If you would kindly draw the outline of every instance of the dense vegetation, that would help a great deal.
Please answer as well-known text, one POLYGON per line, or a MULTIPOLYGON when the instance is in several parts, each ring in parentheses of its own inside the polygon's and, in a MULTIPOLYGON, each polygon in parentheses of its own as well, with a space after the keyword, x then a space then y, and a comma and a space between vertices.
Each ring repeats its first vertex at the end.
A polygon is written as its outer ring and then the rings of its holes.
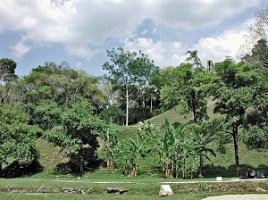
POLYGON ((137 176, 145 158, 152 157, 157 163, 154 167, 165 177, 187 178, 202 177, 205 159, 209 160, 219 152, 225 152, 225 145, 232 143, 234 150, 234 162, 238 174, 240 169, 239 144, 243 143, 250 149, 266 149, 268 145, 268 78, 267 74, 268 52, 267 40, 262 35, 253 48, 251 54, 245 55, 241 61, 237 62, 229 58, 208 67, 201 64, 197 51, 188 51, 184 62, 175 67, 160 68, 142 52, 131 52, 125 51, 121 48, 107 51, 109 60, 102 65, 106 75, 102 77, 93 77, 81 71, 74 70, 65 63, 58 65, 51 62, 33 69, 31 73, 23 77, 19 77, 15 74, 16 64, 13 60, 6 58, 0 59, 0 165, 0 177, 14 176, 42 170, 42 166, 38 163, 39 159, 39 152, 36 145, 36 141, 46 141, 58 147, 66 159, 64 163, 58 163, 57 170, 68 173, 78 173, 83 174, 86 170, 95 169, 100 166, 121 171, 124 175, 137 176), (161 124, 153 124, 145 120, 171 109, 176 109, 178 115, 186 119, 179 122, 162 121, 161 124), (209 116, 208 110, 213 110, 214 114, 209 116), (136 127, 128 128, 129 124, 136 127))

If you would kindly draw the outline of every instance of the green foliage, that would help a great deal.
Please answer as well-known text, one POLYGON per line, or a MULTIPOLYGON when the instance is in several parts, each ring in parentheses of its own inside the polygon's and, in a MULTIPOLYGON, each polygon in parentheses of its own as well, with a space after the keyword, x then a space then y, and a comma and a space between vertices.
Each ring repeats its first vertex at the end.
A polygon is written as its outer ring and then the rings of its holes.
MULTIPOLYGON (((55 101, 51 100, 41 100, 33 109, 33 120, 32 118, 33 123, 40 126, 44 131, 47 130, 52 129, 55 125, 60 124, 60 118, 61 110, 57 103, 55 101)), ((29 107, 32 105, 28 105, 29 107)))
POLYGON ((107 131, 103 131, 99 136, 102 140, 102 149, 105 153, 105 159, 107 168, 115 169, 116 159, 117 154, 119 150, 118 147, 118 133, 117 133, 111 129, 111 125, 105 130, 107 131))
POLYGON ((224 118, 225 127, 226 132, 230 133, 233 139, 234 144, 236 165, 239 170, 239 166, 238 143, 238 138, 239 128, 245 128, 250 127, 250 116, 247 111, 252 108, 257 110, 257 112, 263 113, 263 115, 266 119, 266 114, 262 111, 267 109, 267 104, 259 104, 260 101, 264 102, 263 94, 259 96, 260 89, 266 96, 268 87, 262 82, 266 79, 263 72, 258 66, 250 64, 241 63, 235 64, 231 59, 226 59, 225 61, 216 64, 215 68, 216 74, 218 78, 213 86, 213 97, 215 98, 216 102, 215 112, 223 114, 224 118), (255 97, 260 96, 257 98, 255 97))
POLYGON ((16 162, 20 165, 27 166, 31 164, 38 159, 38 153, 36 149, 35 139, 36 135, 39 130, 38 128, 30 125, 28 125, 29 117, 25 110, 18 105, 14 105, 10 107, 6 105, 1 105, 0 108, 0 175, 1 177, 2 167, 7 168, 12 164, 16 162))
POLYGON ((117 104, 120 108, 126 112, 126 125, 128 125, 129 121, 133 123, 137 122, 142 117, 143 121, 145 118, 144 113, 145 113, 147 98, 152 98, 153 91, 148 90, 149 86, 152 82, 153 76, 157 74, 158 68, 154 65, 153 61, 148 58, 148 56, 141 52, 133 52, 125 51, 121 48, 117 49, 113 49, 107 52, 108 57, 110 61, 105 63, 102 68, 108 73, 104 76, 110 81, 114 89, 114 90, 118 92, 117 104), (132 115, 132 117, 129 116, 129 108, 134 108, 131 113, 141 113, 143 114, 132 115), (149 92, 149 96, 145 94, 149 92))
POLYGON ((65 110, 60 116, 61 124, 60 126, 56 126, 49 130, 45 133, 45 137, 55 144, 61 147, 62 149, 70 159, 70 161, 75 167, 76 165, 76 170, 83 174, 84 170, 84 167, 89 165, 96 161, 97 157, 95 150, 99 147, 99 145, 97 140, 97 136, 104 131, 105 125, 102 121, 93 115, 92 107, 87 101, 82 101, 75 104, 70 108, 65 110))
POLYGON ((4 58, 0 59, 0 80, 5 81, 3 82, 8 82, 13 80, 17 78, 16 74, 15 76, 15 71, 17 64, 12 60, 7 58, 4 58))
POLYGON ((188 50, 187 53, 188 57, 186 59, 187 63, 188 62, 190 61, 192 65, 196 66, 197 67, 202 67, 201 61, 199 57, 198 56, 198 52, 197 50, 193 50, 193 51, 188 50))
POLYGON ((194 122, 197 122, 207 118, 207 112, 206 114, 207 106, 207 99, 209 92, 209 85, 214 78, 212 74, 207 70, 202 68, 195 68, 190 64, 182 64, 181 66, 174 68, 169 68, 163 72, 163 79, 164 85, 161 90, 161 105, 168 109, 179 105, 181 111, 184 111, 184 114, 189 113, 191 114, 194 122))
POLYGON ((100 119, 101 118, 108 123, 110 122, 118 124, 124 124, 125 117, 125 113, 118 107, 112 106, 110 107, 109 107, 101 111, 100 115, 100 119))
POLYGON ((86 73, 69 68, 60 66, 53 63, 49 63, 44 66, 40 66, 36 69, 35 69, 28 75, 18 81, 18 85, 20 85, 21 91, 17 91, 23 96, 23 103, 26 104, 32 103, 33 105, 40 104, 40 101, 48 100, 52 100, 57 103, 61 107, 70 107, 74 103, 81 101, 81 99, 86 99, 92 104, 94 111, 98 113, 102 107, 106 102, 105 98, 102 94, 97 85, 98 81, 96 78, 87 75, 86 73))
POLYGON ((268 140, 267 127, 263 128, 258 127, 260 126, 253 125, 248 127, 243 131, 244 133, 242 138, 245 143, 248 147, 253 149, 254 148, 267 148, 268 144, 268 140))

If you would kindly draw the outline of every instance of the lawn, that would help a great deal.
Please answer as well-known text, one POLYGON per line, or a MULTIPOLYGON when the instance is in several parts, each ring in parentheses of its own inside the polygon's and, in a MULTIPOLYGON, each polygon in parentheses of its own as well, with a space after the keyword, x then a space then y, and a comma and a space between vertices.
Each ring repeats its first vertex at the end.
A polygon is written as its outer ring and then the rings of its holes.
MULTIPOLYGON (((73 177, 40 178, 35 178, 29 177, 27 178, 5 179, 0 179, 0 199, 11 200, 26 200, 31 199, 31 200, 70 199, 74 200, 79 199, 81 200, 86 199, 96 199, 103 200, 107 199, 111 200, 116 199, 138 199, 142 200, 144 199, 148 200, 153 199, 163 199, 157 195, 161 184, 167 184, 165 183, 160 183, 161 180, 152 178, 146 179, 141 177, 133 179, 129 178, 129 181, 125 180, 126 182, 120 182, 116 179, 113 179, 114 183, 98 183, 88 178, 84 177, 80 179, 73 177), (130 190, 128 193, 122 194, 107 194, 105 190, 109 187, 122 187, 130 190), (85 191, 86 194, 67 194, 62 191, 66 188, 73 188, 85 191), (92 187, 95 191, 91 194, 87 194, 87 191, 92 187)), ((188 180, 183 183, 170 183, 175 196, 171 196, 167 199, 194 200, 198 200, 208 196, 212 196, 216 195, 225 194, 254 193, 265 193, 268 188, 268 181, 238 182, 209 182, 189 183, 188 180)), ((169 179, 162 179, 162 181, 169 181, 169 179)))
MULTIPOLYGON (((0 193, 0 199, 9 200, 70 200, 86 200, 90 199, 95 200, 138 200, 136 199, 143 200, 152 200, 163 199, 163 197, 159 197, 158 195, 130 195, 106 194, 102 195, 98 194, 86 195, 82 195, 62 194, 33 194, 29 193, 25 194, 18 194, 0 193)), ((177 199, 184 200, 198 200, 202 199, 205 195, 187 194, 178 194, 180 195, 176 195, 168 197, 169 200, 179 200, 177 199)))

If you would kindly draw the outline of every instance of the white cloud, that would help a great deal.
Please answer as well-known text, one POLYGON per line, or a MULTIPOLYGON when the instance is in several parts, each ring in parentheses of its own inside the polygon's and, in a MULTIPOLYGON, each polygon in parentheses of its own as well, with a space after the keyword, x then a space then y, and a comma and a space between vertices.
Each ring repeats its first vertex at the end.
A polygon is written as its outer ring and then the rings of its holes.
POLYGON ((21 57, 26 54, 26 53, 30 51, 31 47, 32 46, 29 46, 23 43, 25 42, 22 41, 18 43, 13 47, 11 48, 13 51, 13 55, 15 55, 15 56, 20 58, 21 57))
POLYGON ((185 0, 152 0, 147 2, 149 6, 152 18, 159 22, 169 25, 176 26, 187 27, 191 29, 197 29, 201 27, 212 25, 220 22, 225 18, 245 10, 248 8, 256 6, 260 3, 260 0, 191 0, 193 1, 185 0))
MULTIPOLYGON (((182 42, 178 41, 169 42, 157 41, 153 41, 152 39, 144 38, 129 39, 125 40, 124 48, 131 51, 136 51, 140 50, 149 55, 150 58, 154 60, 157 65, 164 66, 176 66, 180 63, 185 61, 186 55, 187 50, 198 50, 198 54, 203 64, 206 65, 207 60, 211 60, 214 62, 218 62, 224 60, 226 56, 230 56, 235 59, 238 59, 239 54, 241 51, 241 47, 244 45, 245 39, 244 37, 247 32, 249 23, 250 25, 253 19, 248 20, 240 26, 231 28, 225 31, 221 34, 216 36, 212 36, 200 38, 197 43, 193 45, 190 49, 185 48, 182 42)), ((249 49, 251 49, 253 44, 247 43, 249 49)))
MULTIPOLYGON (((9 31, 14 32, 20 32, 27 43, 34 45, 50 45, 56 43, 63 44, 69 53, 82 57, 93 56, 92 51, 87 44, 93 44, 100 47, 108 38, 115 38, 121 40, 128 38, 135 32, 139 24, 144 20, 149 18, 154 20, 158 24, 164 24, 167 26, 177 26, 195 29, 220 22, 226 17, 231 16, 248 8, 258 4, 260 0, 197 0, 193 1, 185 0, 137 0, 133 1, 121 0, 30 0, 0 0, 0 33, 9 31)), ((141 40, 137 39, 138 45, 153 45, 155 49, 155 53, 161 52, 160 47, 167 45, 169 48, 173 43, 168 43, 141 40)), ((20 55, 30 50, 29 46, 18 43, 14 49, 19 49, 20 55)), ((165 63, 165 59, 160 56, 156 58, 162 63, 165 63)), ((173 52, 167 55, 173 55, 176 53, 173 52)))
POLYGON ((181 61, 181 56, 185 51, 185 50, 180 42, 171 42, 153 41, 152 39, 144 38, 137 38, 135 39, 129 39, 125 40, 124 44, 124 48, 127 50, 132 51, 136 51, 136 52, 140 50, 146 54, 152 59, 154 60, 156 65, 163 66, 169 66, 178 65, 182 60, 181 61))
MULTIPOLYGON (((215 62, 222 61, 226 56, 230 56, 234 59, 238 59, 242 50, 244 50, 240 48, 245 44, 245 36, 248 30, 249 23, 250 25, 252 21, 252 19, 251 19, 242 24, 241 26, 237 27, 230 28, 230 29, 225 31, 221 34, 217 36, 213 37, 208 37, 200 38, 198 42, 191 48, 198 50, 200 58, 202 59, 204 65, 207 60, 212 60, 215 62)), ((246 51, 252 48, 253 43, 246 43, 247 47, 246 51)))

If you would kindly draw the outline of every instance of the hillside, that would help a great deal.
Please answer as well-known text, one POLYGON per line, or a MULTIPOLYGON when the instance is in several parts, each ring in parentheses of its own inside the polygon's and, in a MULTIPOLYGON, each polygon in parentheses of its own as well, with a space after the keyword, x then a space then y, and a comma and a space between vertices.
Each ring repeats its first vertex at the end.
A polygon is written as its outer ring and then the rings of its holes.
MULTIPOLYGON (((234 151, 232 143, 226 144, 226 153, 220 153, 217 149, 218 144, 214 143, 211 147, 216 151, 217 157, 210 156, 210 161, 206 160, 204 164, 205 168, 204 171, 206 175, 214 177, 219 175, 224 176, 229 176, 231 177, 236 176, 236 172, 234 164, 234 151)), ((249 149, 240 141, 239 147, 239 151, 242 175, 243 175, 245 170, 249 167, 265 170, 268 173, 268 167, 266 162, 268 159, 268 150, 254 149, 253 150, 249 149)), ((44 168, 44 173, 53 173, 58 163, 64 161, 64 157, 58 148, 43 140, 38 139, 37 143, 40 154, 40 161, 44 168)), ((190 117, 189 115, 185 117, 179 115, 177 110, 172 109, 163 113, 148 120, 151 124, 159 125, 164 123, 165 119, 167 119, 172 122, 178 122, 185 123, 189 121, 190 117)), ((140 174, 160 174, 160 170, 158 166, 158 156, 152 153, 140 162, 140 174)), ((114 125, 112 127, 114 131, 118 132, 120 136, 120 140, 126 140, 134 135, 137 130, 136 126, 125 127, 114 125)), ((213 109, 213 105, 210 101, 208 112, 210 117, 215 117, 212 111, 213 109)), ((102 172, 94 172, 99 174, 102 172)))
POLYGON ((152 118, 145 121, 152 123, 150 124, 160 125, 164 123, 166 119, 171 122, 175 122, 186 123, 191 119, 191 116, 189 115, 184 116, 180 115, 178 110, 175 108, 174 108, 157 115, 152 118))

